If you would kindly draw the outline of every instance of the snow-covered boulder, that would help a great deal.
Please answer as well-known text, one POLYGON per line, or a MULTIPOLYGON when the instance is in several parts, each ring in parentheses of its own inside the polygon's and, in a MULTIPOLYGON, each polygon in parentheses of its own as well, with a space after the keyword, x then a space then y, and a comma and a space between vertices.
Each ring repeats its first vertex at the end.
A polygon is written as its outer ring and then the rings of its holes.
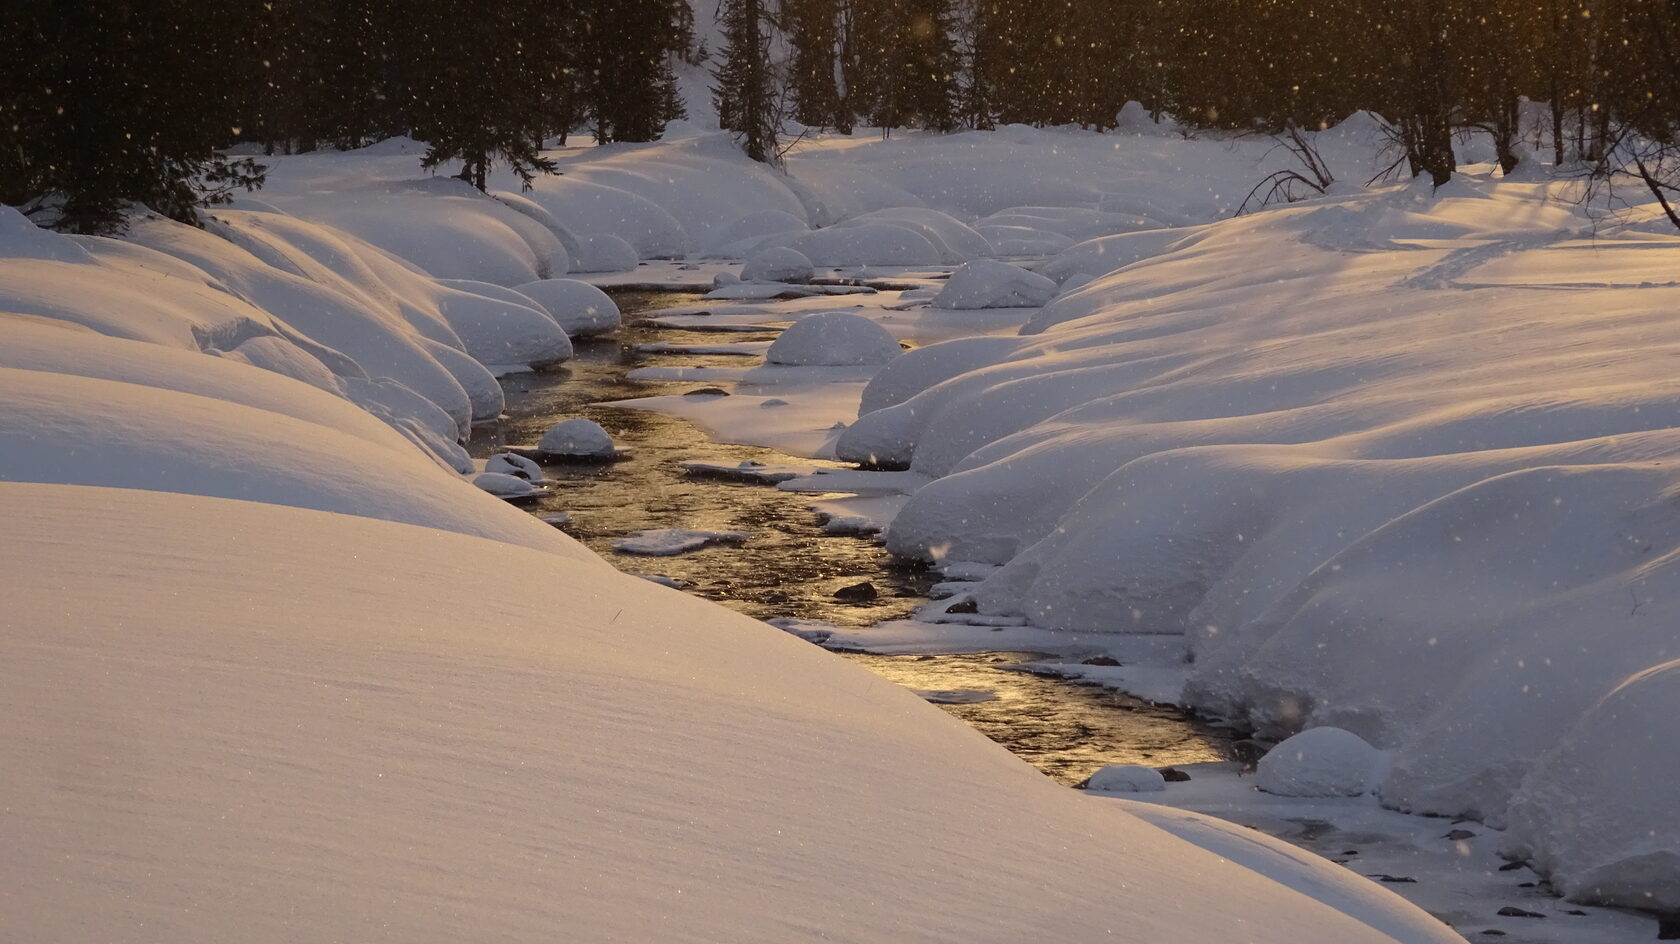
POLYGON ((1383 773, 1385 755, 1358 736, 1341 728, 1322 726, 1305 730, 1283 741, 1259 760, 1256 781, 1261 791, 1284 796, 1315 797, 1356 796, 1369 792, 1383 773))
POLYGON ((917 348, 894 360, 872 378, 863 393, 859 410, 861 416, 896 405, 941 382, 1004 360, 1022 346, 1020 339, 1008 337, 976 337, 957 339, 917 348))
POLYGON ((994 247, 997 255, 1006 256, 1045 256, 1060 252, 1074 245, 1074 240, 1062 234, 1030 227, 1015 225, 1002 226, 994 225, 981 225, 976 228, 994 247))
POLYGON ((488 471, 477 475, 472 480, 474 485, 495 496, 506 499, 524 498, 536 494, 537 489, 531 482, 524 478, 509 474, 488 471))
POLYGON ((601 458, 612 457, 616 452, 611 436, 597 423, 581 417, 566 420, 554 425, 545 433, 538 444, 537 451, 544 455, 601 458))
POLYGON ((814 267, 810 260, 797 250, 785 246, 769 248, 755 254, 746 261, 742 268, 740 277, 747 281, 780 282, 784 283, 809 281, 814 276, 814 267))
POLYGON ((1166 787, 1163 775, 1154 768, 1140 765, 1108 765, 1093 773, 1086 784, 1087 791, 1107 793, 1136 793, 1164 791, 1166 787))
POLYGON ((860 315, 845 311, 830 311, 807 316, 786 329, 769 348, 766 357, 767 363, 792 366, 842 366, 884 364, 902 353, 899 343, 880 325, 860 315))
POLYGON ((527 366, 535 367, 553 364, 569 359, 573 352, 570 340, 556 322, 532 300, 510 289, 462 280, 451 283, 438 294, 439 311, 464 344, 468 354, 494 371, 527 366))
POLYGON ((928 266, 941 264, 942 252, 922 234, 906 227, 883 222, 826 228, 812 232, 792 242, 791 246, 809 259, 815 265, 829 267, 865 266, 928 266))
POLYGON ((523 479, 534 484, 540 484, 545 480, 541 466, 529 458, 512 453, 500 453, 489 458, 486 462, 484 470, 487 473, 498 473, 523 479))
POLYGON ((608 233, 599 233, 580 239, 580 245, 571 257, 571 272, 579 273, 624 272, 636 268, 639 259, 636 249, 621 237, 608 233))
POLYGON ((587 283, 571 279, 547 279, 519 285, 516 290, 541 305, 570 337, 579 337, 597 335, 615 330, 621 325, 621 313, 615 302, 602 290, 587 283))
POLYGON ((768 210, 747 215, 728 224, 712 228, 706 235, 707 248, 704 255, 710 258, 739 258, 751 255, 768 242, 776 241, 776 237, 791 239, 810 230, 807 223, 788 212, 777 210, 768 210))
POLYGON ((993 260, 977 260, 963 265, 954 271, 932 303, 934 307, 946 309, 978 309, 1012 307, 1039 307, 1050 301, 1057 293, 1057 284, 1050 279, 1009 263, 993 260))

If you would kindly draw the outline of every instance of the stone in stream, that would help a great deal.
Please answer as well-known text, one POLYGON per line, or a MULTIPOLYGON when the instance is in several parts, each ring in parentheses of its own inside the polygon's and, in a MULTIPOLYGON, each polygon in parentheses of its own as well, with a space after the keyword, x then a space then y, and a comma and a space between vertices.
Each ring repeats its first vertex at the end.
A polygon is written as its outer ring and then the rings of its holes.
POLYGON ((978 614, 978 608, 977 603, 974 599, 971 598, 952 604, 945 609, 946 614, 978 614))
POLYGON ((1505 906, 1498 910, 1497 915, 1505 917, 1546 918, 1544 914, 1527 910, 1512 906, 1505 906))
POLYGON ((1159 768, 1158 771, 1165 782, 1186 782, 1192 779, 1188 773, 1169 766, 1170 767, 1159 768))
POLYGON ((866 602, 875 600, 879 594, 872 583, 865 581, 860 583, 840 588, 833 595, 835 599, 844 602, 866 602))
POLYGON ((687 391, 681 396, 689 397, 712 396, 724 397, 731 396, 729 392, 719 387, 711 386, 687 391))
POLYGON ((561 458, 607 459, 615 457, 618 452, 610 436, 599 424, 584 418, 572 418, 556 424, 545 433, 539 442, 536 451, 544 457, 561 458))
POLYGON ((1080 664, 1091 666, 1097 666, 1116 667, 1122 664, 1120 661, 1109 656, 1098 656, 1082 660, 1080 664))
POLYGON ((1462 829, 1454 829, 1445 834, 1442 838, 1452 841, 1459 841, 1474 838, 1477 834, 1471 831, 1462 829))

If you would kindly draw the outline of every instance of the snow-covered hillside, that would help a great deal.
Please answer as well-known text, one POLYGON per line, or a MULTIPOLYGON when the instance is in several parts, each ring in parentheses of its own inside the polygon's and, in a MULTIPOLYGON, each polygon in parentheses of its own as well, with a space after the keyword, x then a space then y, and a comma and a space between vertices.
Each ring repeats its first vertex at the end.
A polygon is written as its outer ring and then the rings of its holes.
MULTIPOLYGON (((271 189, 219 212, 206 230, 138 218, 124 239, 58 237, 0 207, 0 563, 7 577, 0 636, 0 937, 12 941, 363 941, 1017 941, 1025 938, 1307 942, 1456 941, 1443 925, 1374 885, 1230 826, 1164 830, 1113 805, 1061 788, 921 699, 764 625, 616 572, 558 531, 475 488, 460 434, 503 405, 494 374, 564 360, 579 313, 547 307, 588 293, 518 287, 640 257, 809 240, 809 225, 908 202, 913 208, 868 222, 946 257, 1022 245, 1211 217, 1225 196, 1172 197, 1170 220, 1102 202, 1142 167, 1162 179, 1192 144, 1162 137, 1123 161, 1100 136, 1069 137, 1072 159, 1025 132, 961 143, 975 169, 919 178, 920 140, 870 147, 851 161, 838 141, 789 182, 744 162, 717 136, 565 154, 567 175, 524 195, 480 196, 447 179, 421 178, 406 143, 277 161, 271 189), (1022 184, 1004 168, 1037 148, 1046 174, 1022 184), (1070 210, 1015 209, 1056 195, 1070 210)), ((1247 158, 1211 148, 1204 159, 1239 169, 1247 158)), ((857 235, 833 240, 838 253, 871 243, 857 235)))

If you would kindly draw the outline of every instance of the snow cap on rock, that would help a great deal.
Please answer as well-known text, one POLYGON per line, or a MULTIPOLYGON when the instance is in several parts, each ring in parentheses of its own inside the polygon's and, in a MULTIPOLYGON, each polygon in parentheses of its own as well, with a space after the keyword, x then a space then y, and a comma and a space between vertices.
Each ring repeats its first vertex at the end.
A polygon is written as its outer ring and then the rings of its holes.
POLYGON ((519 285, 516 290, 539 304, 560 326, 571 337, 594 335, 612 331, 619 327, 621 320, 620 310, 614 301, 602 290, 585 282, 571 279, 546 279, 519 285))
POLYGON ((1369 792, 1380 778, 1385 761, 1384 754, 1356 735, 1341 728, 1325 726, 1307 729, 1283 741, 1259 760, 1257 772, 1259 788, 1265 792, 1285 796, 1312 797, 1356 796, 1369 792))
POLYGON ((772 364, 800 366, 841 366, 883 364, 902 353, 899 343, 880 325, 860 315, 846 311, 828 311, 807 316, 786 329, 769 348, 765 359, 772 364))
POLYGON ((614 455, 615 449, 611 436, 598 424, 585 418, 573 418, 554 425, 543 436, 538 445, 538 451, 547 455, 600 457, 614 455))
POLYGON ((1153 768, 1140 765, 1108 765, 1092 774, 1085 787, 1088 791, 1108 793, 1134 793, 1162 791, 1166 789, 1164 776, 1153 768))
POLYGON ((1009 263, 993 260, 977 260, 963 265, 954 271, 942 290, 931 303, 937 308, 962 310, 1009 307, 1039 307, 1050 301, 1057 294, 1057 284, 1050 279, 1009 263))
POLYGON ((814 276, 814 267, 806 256, 794 249, 784 246, 766 249, 755 254, 746 261, 741 271, 741 279, 748 281, 777 282, 807 282, 814 276))

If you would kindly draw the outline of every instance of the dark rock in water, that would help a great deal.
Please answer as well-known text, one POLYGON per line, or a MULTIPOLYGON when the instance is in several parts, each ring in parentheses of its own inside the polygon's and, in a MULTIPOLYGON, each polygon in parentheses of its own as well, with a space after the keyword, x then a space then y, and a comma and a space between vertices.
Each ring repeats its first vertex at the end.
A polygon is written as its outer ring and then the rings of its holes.
POLYGON ((1233 760, 1237 761, 1241 766, 1241 772, 1251 772, 1257 769, 1258 762, 1270 749, 1271 745, 1252 739, 1244 739, 1231 742, 1230 751, 1233 760))
POLYGON ((1538 887, 1538 883, 1534 882, 1524 882, 1519 884, 1517 887, 1524 888, 1531 888, 1538 887))
POLYGON ((1497 915, 1507 917, 1540 918, 1545 918, 1546 915, 1539 913, 1526 910, 1512 906, 1505 906, 1498 910, 1497 915))
POLYGON ((1658 916, 1659 927, 1658 940, 1680 940, 1680 914, 1665 914, 1658 916))
POLYGON ((1414 877, 1396 876, 1386 874, 1379 874, 1368 876, 1382 883, 1397 884, 1409 884, 1418 882, 1414 877))
POLYGON ((1474 838, 1477 834, 1468 830, 1458 829, 1454 829, 1442 837, 1450 841, 1456 841, 1474 838))
POLYGON ((1574 916, 1588 916, 1589 913, 1583 910, 1577 909, 1568 909, 1563 913, 1574 916))
POLYGON ((876 600, 878 592, 872 583, 866 581, 861 583, 840 588, 833 595, 835 599, 844 602, 866 602, 876 600))
POLYGON ((1482 935, 1489 936, 1506 936, 1507 932, 1497 929, 1488 929, 1478 932, 1482 935))
POLYGON ((687 397, 710 396, 730 396, 728 391, 718 387, 713 386, 711 387, 705 387, 687 391, 682 395, 687 397))
POLYGON ((1359 854, 1359 850, 1344 850, 1340 855, 1349 856, 1354 856, 1359 854))
POLYGON ((1521 861, 1512 861, 1499 866, 1498 871, 1512 871, 1526 867, 1526 863, 1521 861))
POLYGON ((1118 666, 1123 664, 1118 660, 1108 656, 1097 656, 1083 660, 1080 664, 1094 666, 1118 666))
POLYGON ((949 605, 945 611, 948 614, 978 614, 978 609, 976 601, 971 598, 949 605))
POLYGON ((1158 772, 1162 775, 1163 779, 1168 782, 1186 782, 1192 779, 1188 773, 1169 766, 1170 767, 1158 768, 1158 772))

